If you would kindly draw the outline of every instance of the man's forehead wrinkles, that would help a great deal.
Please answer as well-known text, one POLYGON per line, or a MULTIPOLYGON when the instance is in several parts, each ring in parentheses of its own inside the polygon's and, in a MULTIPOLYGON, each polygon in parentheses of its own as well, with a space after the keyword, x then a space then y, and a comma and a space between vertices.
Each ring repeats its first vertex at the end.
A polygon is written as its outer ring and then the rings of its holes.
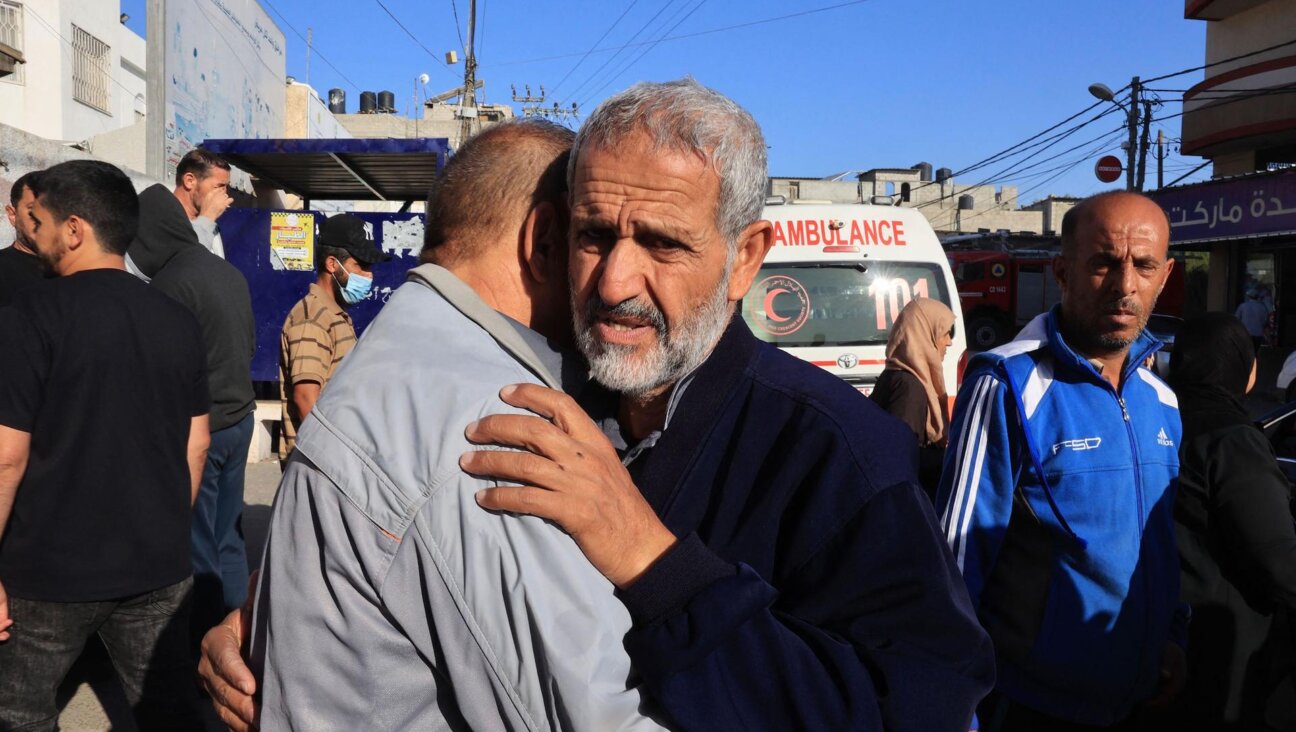
POLYGON ((696 187, 669 176, 654 176, 652 181, 635 181, 619 180, 614 177, 587 178, 579 182, 576 187, 577 199, 600 194, 622 196, 632 199, 647 198, 667 198, 675 196, 689 198, 697 194, 696 187))

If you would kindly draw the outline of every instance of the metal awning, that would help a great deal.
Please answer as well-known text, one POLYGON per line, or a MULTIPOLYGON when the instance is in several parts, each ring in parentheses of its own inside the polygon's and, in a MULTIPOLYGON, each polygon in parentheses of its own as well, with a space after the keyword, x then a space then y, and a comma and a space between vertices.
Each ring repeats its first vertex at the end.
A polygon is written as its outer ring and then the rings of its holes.
POLYGON ((224 158, 232 164, 271 185, 309 200, 367 200, 408 201, 424 200, 435 177, 444 165, 450 147, 446 138, 378 139, 210 139, 203 142, 201 147, 224 158))

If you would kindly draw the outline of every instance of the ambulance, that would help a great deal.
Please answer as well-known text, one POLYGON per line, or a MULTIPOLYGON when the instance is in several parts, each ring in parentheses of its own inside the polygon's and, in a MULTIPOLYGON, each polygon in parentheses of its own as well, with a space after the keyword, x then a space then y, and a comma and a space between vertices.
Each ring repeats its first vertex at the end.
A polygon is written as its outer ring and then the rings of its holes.
POLYGON ((915 297, 930 297, 949 306, 956 316, 954 340, 944 360, 944 381, 951 397, 957 392, 961 359, 966 351, 966 340, 956 284, 945 253, 926 218, 914 209, 883 205, 847 204, 779 204, 776 197, 764 208, 764 218, 773 223, 773 244, 741 308, 745 319, 755 336, 838 376, 868 395, 883 369, 888 336, 900 311, 915 297))

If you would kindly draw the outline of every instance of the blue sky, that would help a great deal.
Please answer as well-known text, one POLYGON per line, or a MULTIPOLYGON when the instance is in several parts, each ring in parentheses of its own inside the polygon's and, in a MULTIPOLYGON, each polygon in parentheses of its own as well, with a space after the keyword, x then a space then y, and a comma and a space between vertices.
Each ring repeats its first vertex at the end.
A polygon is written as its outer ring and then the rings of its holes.
MULTIPOLYGON (((818 177, 846 170, 910 166, 921 161, 959 171, 1052 126, 1095 102, 1085 89, 1095 81, 1120 89, 1136 74, 1146 78, 1204 64, 1205 22, 1184 20, 1179 0, 1098 0, 1087 2, 1008 0, 993 4, 950 0, 867 0, 820 12, 711 33, 703 32, 843 4, 843 0, 768 1, 648 0, 617 2, 530 0, 478 0, 478 78, 485 80, 485 101, 510 102, 510 85, 547 86, 552 100, 591 109, 598 101, 638 80, 664 80, 688 74, 736 99, 753 113, 766 132, 772 175, 818 177), (601 49, 651 41, 663 36, 696 35, 622 50, 588 50, 601 49)), ((308 80, 323 95, 330 87, 346 88, 350 110, 356 109, 360 90, 392 90, 402 113, 408 108, 418 74, 429 74, 428 92, 436 93, 462 82, 462 65, 446 67, 439 61, 446 50, 459 49, 469 0, 381 0, 418 41, 412 40, 375 0, 261 0, 287 38, 288 74, 306 80, 306 47, 297 34, 313 29, 314 48, 308 80)), ((1093 163, 1104 151, 1123 157, 1117 134, 1046 162, 1040 161, 1119 127, 1124 117, 1114 113, 1084 128, 1022 165, 1040 164, 1028 170, 1000 172, 1012 165, 1012 159, 958 177, 960 183, 992 182, 1020 186, 1023 204, 1048 194, 1083 195, 1108 187, 1094 179, 1093 163)), ((121 0, 132 29, 144 33, 145 0, 121 0)), ((1173 154, 1167 159, 1167 183, 1203 161, 1173 154)), ((1203 78, 1200 71, 1154 83, 1155 88, 1184 90, 1203 78)), ((1181 92, 1161 92, 1167 103, 1157 115, 1179 113, 1181 92)), ((1178 117, 1153 125, 1171 139, 1181 135, 1178 117)), ((1155 185, 1155 161, 1149 159, 1148 182, 1155 185)), ((1208 167, 1188 180, 1208 177, 1208 167)))

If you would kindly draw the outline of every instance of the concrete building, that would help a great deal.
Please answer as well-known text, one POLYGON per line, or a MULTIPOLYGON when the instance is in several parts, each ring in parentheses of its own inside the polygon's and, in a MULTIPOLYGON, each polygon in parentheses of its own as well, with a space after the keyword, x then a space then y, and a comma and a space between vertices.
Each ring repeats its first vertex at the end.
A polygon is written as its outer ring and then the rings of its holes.
MULTIPOLYGON (((462 126, 460 105, 440 102, 430 102, 423 105, 421 116, 417 118, 407 117, 390 112, 340 113, 335 115, 340 124, 356 138, 448 138, 451 149, 458 149, 462 126)), ((513 108, 508 105, 478 103, 475 108, 476 120, 474 131, 514 117, 513 108)))
POLYGON ((1039 211, 1042 215, 1042 230, 1038 233, 1060 235, 1062 219, 1067 212, 1079 202, 1081 198, 1070 196, 1057 196, 1051 195, 1022 208, 1023 211, 1039 211))
POLYGON ((18 65, 16 72, 0 78, 0 123, 48 139, 78 144, 101 134, 129 127, 145 116, 145 40, 125 26, 118 2, 70 0, 0 0, 0 42, 22 53, 26 63, 18 65))
POLYGON ((1185 0, 1184 18, 1206 22, 1205 79, 1184 93, 1181 153, 1203 157, 1213 162, 1211 181, 1155 191, 1152 195, 1167 210, 1172 222, 1171 247, 1188 260, 1189 272, 1202 273, 1205 307, 1210 310, 1232 312, 1249 289, 1262 289, 1273 303, 1273 342, 1281 347, 1296 345, 1296 92, 1296 48, 1288 44, 1296 24, 1296 0, 1185 0))
POLYGON ((947 168, 932 173, 930 164, 923 163, 911 168, 877 168, 859 172, 849 172, 823 178, 770 177, 769 195, 782 195, 789 201, 816 200, 837 203, 857 203, 889 198, 898 205, 919 209, 938 233, 950 233, 1003 230, 1046 233, 1044 208, 1019 208, 1017 186, 971 185, 956 184, 947 168))

